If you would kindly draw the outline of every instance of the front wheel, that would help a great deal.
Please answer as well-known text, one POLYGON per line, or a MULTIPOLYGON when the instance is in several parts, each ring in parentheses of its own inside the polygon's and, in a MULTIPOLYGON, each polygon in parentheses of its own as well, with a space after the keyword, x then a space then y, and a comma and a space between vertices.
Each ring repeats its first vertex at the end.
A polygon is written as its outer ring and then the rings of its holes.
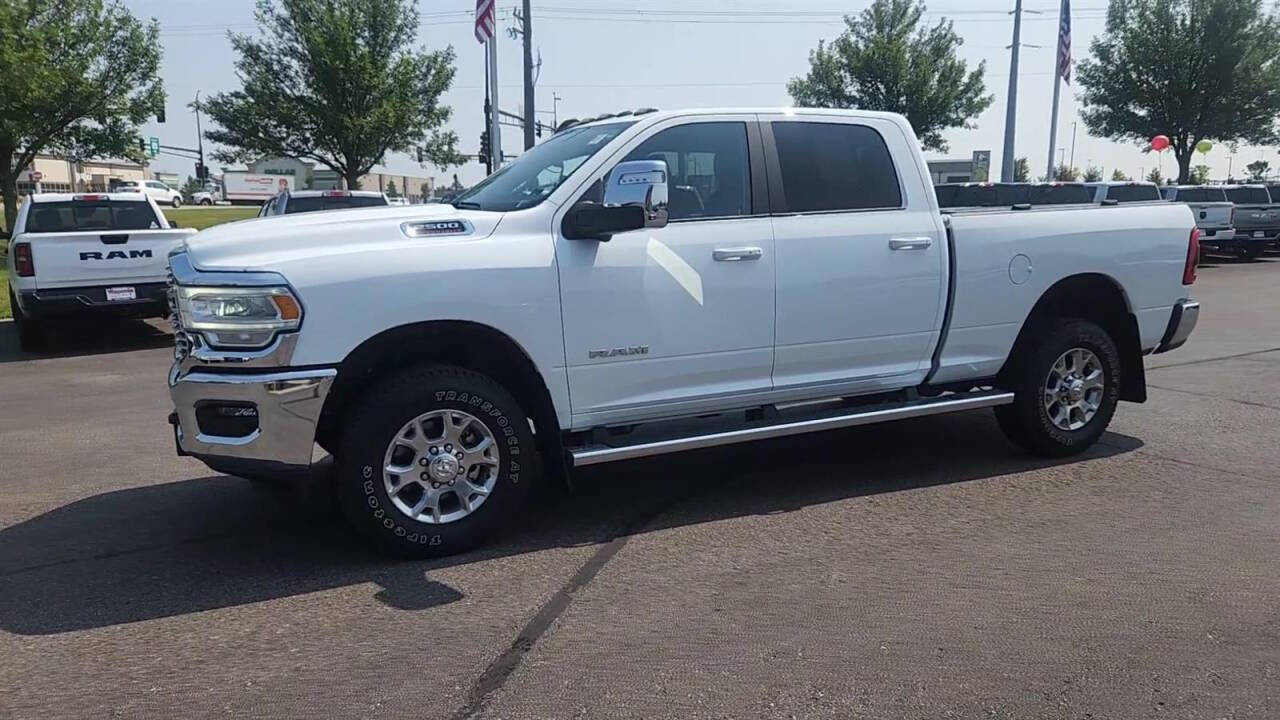
POLYGON ((199 204, 202 206, 210 206, 214 203, 209 199, 202 199, 199 204))
POLYGON ((1034 453, 1054 458, 1082 453, 1097 441, 1111 421, 1118 403, 1121 378, 1120 355, 1114 341, 1106 331, 1095 323, 1079 319, 1059 319, 1026 347, 1010 375, 1007 385, 1015 394, 1015 403, 994 408, 1000 427, 1011 440, 1034 453))
POLYGON ((425 366, 404 371, 377 385, 360 400, 344 421, 337 460, 335 481, 339 504, 352 523, 388 551, 402 556, 427 557, 457 553, 478 545, 528 503, 541 466, 526 413, 503 387, 484 375, 451 366, 425 366))

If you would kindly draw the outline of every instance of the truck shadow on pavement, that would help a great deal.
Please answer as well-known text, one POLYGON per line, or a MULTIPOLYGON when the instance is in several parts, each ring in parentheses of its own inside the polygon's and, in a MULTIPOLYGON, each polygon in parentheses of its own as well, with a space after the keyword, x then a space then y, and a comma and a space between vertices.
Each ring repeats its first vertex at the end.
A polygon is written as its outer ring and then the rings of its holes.
POLYGON ((38 352, 27 352, 20 349, 17 330, 13 322, 0 322, 0 363, 23 361, 46 358, 84 356, 173 346, 173 336, 168 330, 168 321, 159 317, 146 320, 122 318, 98 318, 90 320, 78 319, 66 320, 51 328, 45 346, 38 352))
POLYGON ((813 505, 954 483, 983 481, 1057 465, 1078 464, 1083 475, 1105 481, 1105 466, 1089 462, 1140 449, 1142 441, 1112 432, 1082 457, 1056 461, 1034 458, 1015 450, 1003 439, 989 413, 977 413, 927 418, 604 466, 576 478, 574 493, 548 492, 526 516, 533 519, 478 551, 432 561, 397 561, 374 556, 328 506, 285 491, 268 491, 235 477, 214 476, 116 491, 80 500, 0 531, 0 630, 23 635, 48 635, 244 605, 363 583, 375 583, 377 600, 403 611, 422 611, 463 598, 460 591, 431 579, 432 570, 529 553, 604 543, 621 536, 731 518, 788 512, 813 505))

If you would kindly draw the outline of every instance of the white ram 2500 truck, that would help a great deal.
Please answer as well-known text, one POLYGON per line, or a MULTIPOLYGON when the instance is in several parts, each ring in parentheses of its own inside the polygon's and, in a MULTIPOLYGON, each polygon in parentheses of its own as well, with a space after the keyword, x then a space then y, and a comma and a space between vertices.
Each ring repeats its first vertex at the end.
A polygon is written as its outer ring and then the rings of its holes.
POLYGON ((1194 219, 1185 205, 1161 203, 1047 209, 988 209, 940 215, 917 138, 901 116, 857 111, 781 109, 650 112, 598 118, 561 131, 447 205, 313 213, 241 222, 200 232, 170 258, 179 331, 170 382, 177 447, 218 471, 251 476, 307 467, 326 450, 335 456, 333 483, 348 517, 389 550, 412 555, 448 554, 473 545, 522 511, 541 478, 565 476, 573 467, 930 414, 993 407, 1005 433, 1031 452, 1061 456, 1083 451, 1101 436, 1120 400, 1145 400, 1143 355, 1178 348, 1194 328, 1200 307, 1190 296, 1198 250, 1194 219))

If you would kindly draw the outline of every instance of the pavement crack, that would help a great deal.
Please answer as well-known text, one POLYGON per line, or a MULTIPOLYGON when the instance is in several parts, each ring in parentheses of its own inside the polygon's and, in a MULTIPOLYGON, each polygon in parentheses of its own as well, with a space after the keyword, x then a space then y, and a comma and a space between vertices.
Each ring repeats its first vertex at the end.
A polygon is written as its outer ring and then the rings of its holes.
POLYGON ((663 513, 689 497, 691 493, 681 493, 631 518, 612 538, 599 548, 575 573, 538 611, 517 636, 509 648, 491 663, 473 684, 466 703, 451 716, 451 720, 466 720, 476 716, 483 708, 489 697, 502 688, 511 675, 550 627, 569 607, 576 593, 588 585, 625 545, 631 537, 663 513))
POLYGON ((1161 370, 1215 362, 1224 360, 1237 359, 1280 351, 1280 346, 1271 348, 1235 354, 1182 362, 1165 364, 1146 368, 1147 373, 1161 370))
POLYGON ((1167 391, 1214 399, 1219 399, 1254 407, 1280 411, 1280 407, 1264 403, 1228 397, 1220 394, 1206 393, 1178 388, 1175 388, 1148 383, 1148 387, 1154 388, 1167 391))

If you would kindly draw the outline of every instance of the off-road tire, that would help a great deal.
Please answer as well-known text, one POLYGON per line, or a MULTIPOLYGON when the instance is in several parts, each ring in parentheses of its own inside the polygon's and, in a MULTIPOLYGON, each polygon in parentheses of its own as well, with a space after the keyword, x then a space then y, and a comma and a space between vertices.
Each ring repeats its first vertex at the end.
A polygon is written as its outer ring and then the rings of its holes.
POLYGON ((543 467, 527 415, 508 391, 487 376, 454 366, 434 365, 408 369, 388 378, 362 394, 343 420, 336 459, 334 483, 338 504, 353 525, 388 552, 405 557, 421 558, 455 554, 479 545, 528 506, 543 467), (384 482, 385 453, 404 424, 427 412, 450 409, 459 410, 474 416, 496 440, 499 462, 495 484, 486 499, 468 515, 452 522, 433 523, 416 520, 393 505, 384 482))
POLYGON ((1082 453, 1094 444, 1106 429, 1113 416, 1119 400, 1122 379, 1120 354, 1115 342, 1103 328, 1092 322, 1080 319, 1060 318, 1047 321, 1034 339, 1026 344, 1004 385, 1015 393, 1015 403, 994 408, 999 426, 1011 441, 1033 453, 1049 457, 1064 457, 1082 453), (1045 407, 1045 388, 1050 370, 1063 353, 1076 348, 1083 348, 1093 353, 1100 363, 1105 383, 1100 404, 1095 414, 1080 429, 1068 430, 1055 426, 1045 407))

